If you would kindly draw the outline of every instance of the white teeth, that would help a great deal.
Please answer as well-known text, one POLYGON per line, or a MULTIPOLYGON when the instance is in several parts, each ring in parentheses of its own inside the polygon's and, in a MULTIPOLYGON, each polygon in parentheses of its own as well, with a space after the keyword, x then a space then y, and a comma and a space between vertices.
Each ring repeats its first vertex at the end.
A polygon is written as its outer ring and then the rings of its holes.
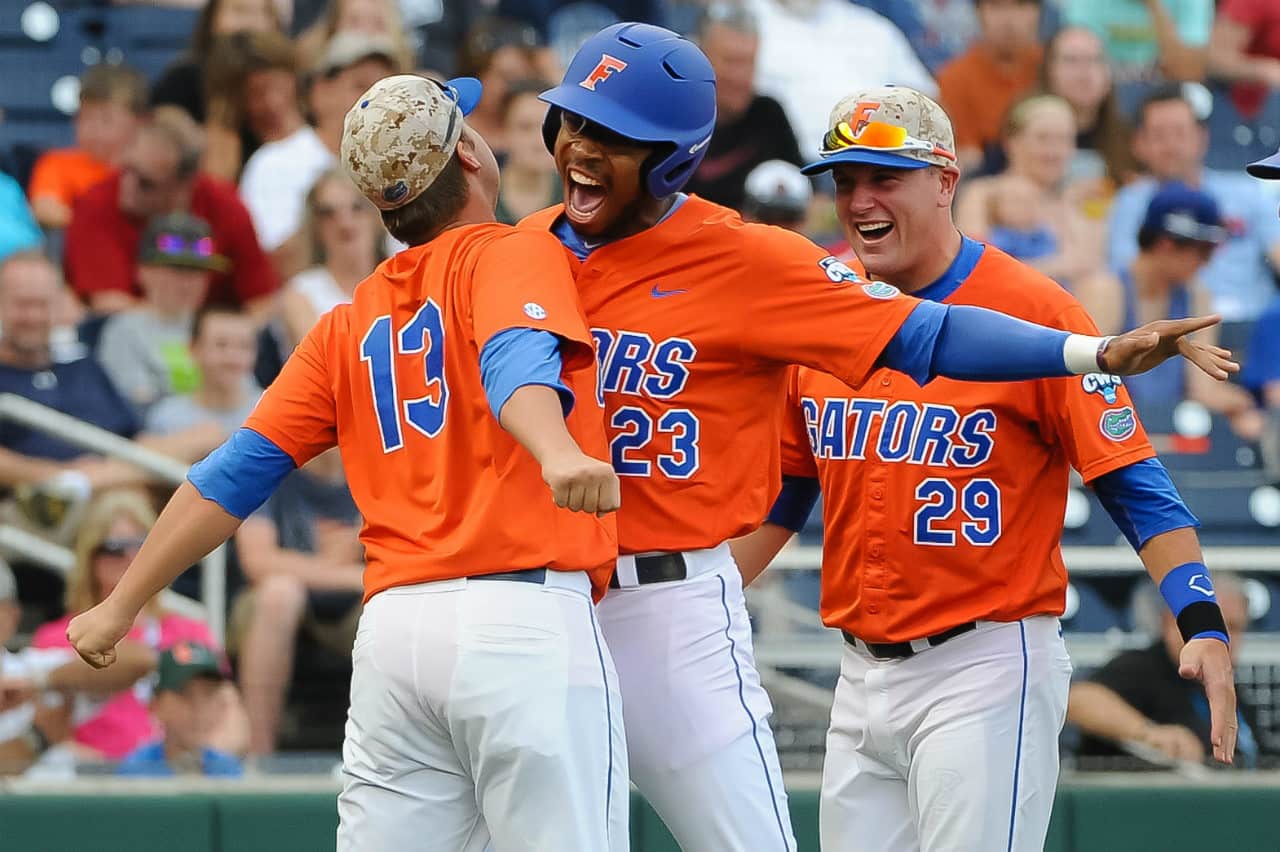
POLYGON ((570 169, 568 173, 571 179, 578 183, 588 186, 603 186, 600 182, 582 172, 575 169, 570 169))
POLYGON ((893 223, 887 222, 873 222, 871 223, 862 223, 857 226, 858 230, 863 233, 868 233, 873 231, 877 231, 890 226, 893 223))

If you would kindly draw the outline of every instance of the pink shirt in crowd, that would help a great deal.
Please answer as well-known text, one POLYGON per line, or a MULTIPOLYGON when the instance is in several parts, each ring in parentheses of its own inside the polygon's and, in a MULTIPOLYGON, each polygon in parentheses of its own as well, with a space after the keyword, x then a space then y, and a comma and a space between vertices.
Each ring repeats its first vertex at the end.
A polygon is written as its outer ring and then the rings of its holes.
MULTIPOLYGON (((119 760, 141 745, 160 736, 161 731, 147 709, 153 692, 151 678, 142 678, 131 688, 102 698, 76 695, 72 716, 75 741, 96 750, 111 760, 119 760)), ((144 642, 158 652, 182 641, 189 640, 217 648, 209 628, 204 622, 179 615, 167 613, 157 618, 146 616, 140 617, 127 638, 144 642)), ((32 648, 70 648, 65 631, 73 615, 69 614, 37 629, 32 641, 32 648)))

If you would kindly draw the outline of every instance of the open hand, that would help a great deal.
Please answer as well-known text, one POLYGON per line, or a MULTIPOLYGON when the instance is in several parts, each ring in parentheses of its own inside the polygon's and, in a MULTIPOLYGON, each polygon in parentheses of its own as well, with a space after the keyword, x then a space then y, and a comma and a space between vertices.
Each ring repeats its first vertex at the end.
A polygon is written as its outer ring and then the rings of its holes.
POLYGON ((1210 738, 1215 759, 1225 764, 1232 764, 1238 730, 1236 698, 1232 663, 1228 646, 1218 639, 1205 638, 1188 641, 1181 650, 1179 673, 1185 679, 1199 681, 1204 686, 1210 710, 1211 731, 1210 738))
POLYGON ((1158 320, 1112 338, 1098 359, 1103 371, 1119 375, 1133 375, 1149 371, 1170 358, 1180 354, 1209 376, 1221 381, 1239 370, 1239 365, 1231 360, 1231 354, 1228 350, 1194 341, 1187 335, 1218 324, 1222 319, 1216 315, 1175 320, 1158 320))

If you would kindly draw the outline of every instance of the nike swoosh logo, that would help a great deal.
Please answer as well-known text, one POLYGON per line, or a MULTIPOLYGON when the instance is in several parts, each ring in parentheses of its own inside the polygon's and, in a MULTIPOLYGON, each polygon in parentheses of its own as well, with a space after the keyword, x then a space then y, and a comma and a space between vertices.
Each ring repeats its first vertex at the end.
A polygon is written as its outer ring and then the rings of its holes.
POLYGON ((688 291, 684 289, 666 290, 661 290, 658 284, 654 284, 651 290, 651 297, 659 298, 687 293, 688 291))
POLYGON ((695 154, 708 144, 712 136, 709 136, 689 148, 689 154, 695 154))

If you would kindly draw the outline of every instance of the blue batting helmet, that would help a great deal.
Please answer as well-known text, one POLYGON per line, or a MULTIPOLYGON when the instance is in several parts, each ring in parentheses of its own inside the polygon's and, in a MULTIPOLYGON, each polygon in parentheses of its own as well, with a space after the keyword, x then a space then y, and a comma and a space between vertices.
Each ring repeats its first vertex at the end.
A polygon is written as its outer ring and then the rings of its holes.
POLYGON ((539 96, 551 105, 543 131, 549 149, 553 146, 561 110, 577 114, 627 138, 646 143, 667 143, 647 165, 646 188, 654 197, 663 198, 683 188, 704 155, 716 120, 715 77, 711 64, 697 46, 670 30, 648 24, 623 22, 608 27, 586 41, 573 58, 561 84, 539 96))

